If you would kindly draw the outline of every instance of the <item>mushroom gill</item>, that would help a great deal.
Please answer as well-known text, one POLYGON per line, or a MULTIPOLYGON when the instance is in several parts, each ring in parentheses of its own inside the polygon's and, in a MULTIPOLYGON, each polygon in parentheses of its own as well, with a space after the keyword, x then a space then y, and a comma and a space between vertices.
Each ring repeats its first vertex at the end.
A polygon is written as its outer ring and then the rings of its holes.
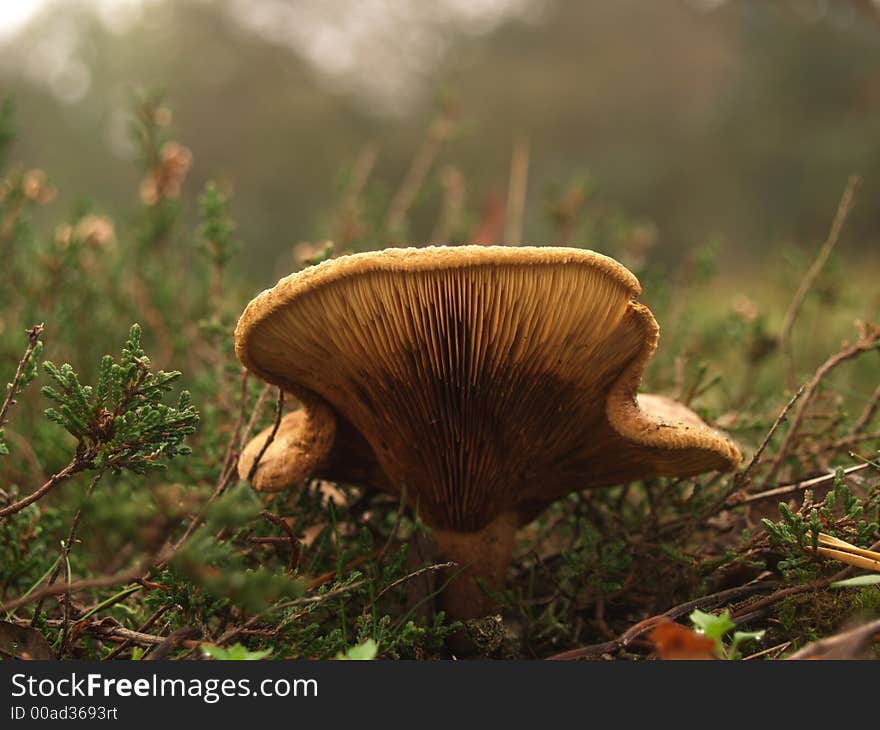
POLYGON ((338 258, 289 276, 251 301, 235 329, 236 351, 243 364, 262 379, 296 393, 307 393, 304 409, 322 408, 347 426, 351 442, 345 443, 338 427, 331 447, 346 464, 358 453, 373 476, 373 485, 397 495, 405 485, 407 498, 434 532, 441 553, 465 569, 445 590, 443 605, 456 618, 484 615, 493 605, 477 583, 501 590, 517 527, 542 507, 573 491, 657 476, 684 476, 736 467, 741 456, 735 446, 683 406, 658 396, 635 395, 645 367, 656 346, 659 328, 648 308, 634 301, 641 291, 635 276, 611 258, 586 250, 550 247, 461 246, 387 250, 338 258))

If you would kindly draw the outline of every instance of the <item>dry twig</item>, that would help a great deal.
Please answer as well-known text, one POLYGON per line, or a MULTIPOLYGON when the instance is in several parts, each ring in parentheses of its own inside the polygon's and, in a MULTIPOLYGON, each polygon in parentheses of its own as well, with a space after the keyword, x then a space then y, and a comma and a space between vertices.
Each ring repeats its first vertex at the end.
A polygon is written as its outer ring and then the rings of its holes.
POLYGON ((865 324, 856 343, 845 347, 821 365, 807 385, 782 444, 781 444, 764 480, 764 487, 768 487, 789 454, 806 414, 807 410, 812 402, 818 387, 825 377, 839 365, 864 353, 880 348, 880 330, 872 325, 865 324))
POLYGON ((50 477, 42 486, 26 497, 12 504, 0 509, 0 519, 8 517, 22 510, 31 504, 42 498, 60 484, 79 472, 86 468, 86 463, 75 457, 69 464, 60 471, 50 477))
POLYGON ((249 470, 246 478, 247 482, 251 482, 259 466, 261 460, 270 446, 273 442, 277 434, 281 422, 284 402, 284 391, 279 387, 273 425, 269 436, 261 448, 249 470))
POLYGON ((778 581, 764 580, 756 580, 745 585, 711 594, 676 606, 663 613, 644 620, 634 625, 614 640, 570 650, 548 657, 549 660, 570 660, 591 658, 618 651, 628 645, 634 640, 663 621, 676 618, 698 608, 702 609, 721 605, 735 599, 763 591, 778 585, 778 581))
MULTIPOLYGON (((742 497, 731 501, 731 506, 735 506, 783 496, 809 489, 814 489, 832 484, 836 478, 836 472, 801 481, 742 497)), ((844 474, 848 476, 868 468, 869 464, 861 464, 843 469, 844 474)))
POLYGON ((801 282, 786 313, 779 337, 780 347, 786 359, 788 383, 790 389, 795 387, 795 370, 794 355, 791 342, 791 334, 797 317, 805 299, 838 242, 842 228, 853 206, 854 195, 861 181, 859 175, 851 175, 848 179, 846 187, 840 201, 828 236, 814 261, 801 282))
POLYGON ((288 562, 287 570, 288 574, 292 574, 296 571, 300 556, 299 541, 287 521, 280 517, 266 510, 262 510, 260 514, 267 520, 273 524, 279 527, 286 533, 287 537, 286 541, 290 547, 290 556, 288 562))
POLYGON ((44 329, 44 324, 40 323, 27 330, 28 345, 24 354, 19 362, 14 376, 12 381, 8 387, 7 394, 0 408, 0 430, 7 422, 7 417, 10 407, 16 402, 15 398, 20 388, 21 382, 42 334, 44 329))
POLYGON ((511 163, 510 175, 506 208, 505 243, 509 245, 520 245, 522 239, 523 221, 526 197, 529 162, 529 147, 528 140, 523 137, 517 137, 514 142, 511 163))
MULTIPOLYGON (((70 593, 75 593, 80 591, 106 587, 130 582, 141 576, 145 571, 144 565, 140 567, 121 572, 113 575, 61 584, 53 584, 16 599, 0 604, 0 611, 11 612, 24 605, 38 601, 48 596, 70 593)), ((148 565, 153 561, 149 560, 144 562, 148 565)))

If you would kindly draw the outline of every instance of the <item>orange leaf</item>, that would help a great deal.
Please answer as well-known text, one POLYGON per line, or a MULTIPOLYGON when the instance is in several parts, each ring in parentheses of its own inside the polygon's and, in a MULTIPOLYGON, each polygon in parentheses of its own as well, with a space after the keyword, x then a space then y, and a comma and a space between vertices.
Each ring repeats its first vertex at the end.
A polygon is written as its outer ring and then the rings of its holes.
POLYGON ((650 634, 649 638, 654 645, 660 659, 667 660, 713 660, 718 658, 715 652, 716 645, 715 641, 671 621, 667 620, 657 625, 650 634))

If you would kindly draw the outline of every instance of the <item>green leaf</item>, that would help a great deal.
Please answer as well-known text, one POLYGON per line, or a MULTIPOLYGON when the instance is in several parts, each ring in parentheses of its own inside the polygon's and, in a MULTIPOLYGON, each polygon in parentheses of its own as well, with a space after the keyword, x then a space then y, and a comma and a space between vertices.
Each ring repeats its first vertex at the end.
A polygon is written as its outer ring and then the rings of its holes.
POLYGON ((695 628, 707 637, 719 641, 729 631, 734 628, 735 625, 730 618, 730 613, 727 609, 718 616, 695 609, 690 615, 690 619, 695 628))
POLYGON ((204 645, 201 647, 204 654, 213 659, 218 660, 222 660, 251 661, 264 659, 272 654, 272 649, 254 651, 250 651, 239 643, 237 643, 227 648, 214 645, 204 645))
POLYGON ((372 660, 376 658, 378 647, 376 643, 373 639, 367 639, 364 643, 350 648, 343 652, 336 653, 336 660, 372 660))
POLYGON ((748 641, 760 641, 763 637, 765 633, 764 629, 759 631, 747 632, 740 631, 734 632, 731 644, 727 654, 727 659, 736 659, 738 656, 738 648, 741 643, 748 641))
POLYGON ((847 579, 834 582, 829 585, 833 588, 858 587, 876 585, 880 584, 880 574, 871 574, 867 575, 862 575, 847 579))

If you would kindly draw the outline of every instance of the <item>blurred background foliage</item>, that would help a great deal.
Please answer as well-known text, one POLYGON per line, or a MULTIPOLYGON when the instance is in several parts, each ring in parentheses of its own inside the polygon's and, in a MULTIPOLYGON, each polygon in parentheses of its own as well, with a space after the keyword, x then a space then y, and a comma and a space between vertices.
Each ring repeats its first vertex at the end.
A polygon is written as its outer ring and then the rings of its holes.
MULTIPOLYGON (((127 122, 131 89, 162 86, 174 111, 174 129, 198 162, 186 184, 194 192, 215 177, 235 196, 234 211, 245 250, 234 264, 262 285, 291 270, 290 249, 300 241, 337 238, 332 215, 339 193, 363 154, 376 154, 368 193, 377 204, 391 199, 432 122, 442 115, 452 122, 403 230, 391 238, 414 243, 433 239, 444 189, 461 184, 462 221, 450 237, 464 242, 506 197, 512 148, 516 139, 526 139, 530 156, 523 241, 560 243, 547 200, 575 185, 599 201, 603 210, 618 208, 649 225, 657 241, 651 257, 668 263, 708 240, 717 239, 722 263, 740 270, 777 262, 781 246, 813 248, 823 237, 848 174, 859 171, 866 181, 841 250, 875 259, 880 212, 871 202, 880 195, 880 149, 877 139, 880 104, 880 8, 870 0, 638 0, 567 2, 556 0, 445 0, 428 3, 380 0, 200 0, 28 0, 38 10, 0 44, 0 85, 13 94, 28 131, 17 139, 12 156, 51 171, 61 208, 71 208, 83 195, 102 201, 113 215, 129 210, 137 180, 127 122)), ((354 236, 359 249, 388 245, 388 233, 370 222, 354 236)), ((572 241, 602 249, 589 230, 576 226, 565 232, 572 241)))

